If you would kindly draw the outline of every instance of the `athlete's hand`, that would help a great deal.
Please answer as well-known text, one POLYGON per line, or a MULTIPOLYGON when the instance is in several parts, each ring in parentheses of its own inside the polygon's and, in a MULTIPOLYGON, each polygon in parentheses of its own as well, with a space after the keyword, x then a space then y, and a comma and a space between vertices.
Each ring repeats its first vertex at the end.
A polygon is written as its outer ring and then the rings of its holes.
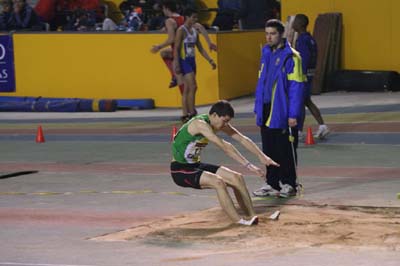
POLYGON ((173 60, 172 64, 173 68, 175 74, 181 74, 180 64, 177 62, 179 61, 173 60))
POLYGON ((263 156, 259 156, 259 159, 261 163, 267 166, 274 166, 279 167, 280 165, 274 161, 269 157, 265 155, 261 155, 263 156))
POLYGON ((153 45, 150 51, 153 53, 156 53, 160 50, 160 46, 158 45, 153 45))
POLYGON ((265 172, 256 166, 250 163, 245 167, 249 170, 255 173, 259 176, 265 178, 265 172))
POLYGON ((215 62, 211 59, 209 62, 213 70, 215 70, 217 66, 215 62))

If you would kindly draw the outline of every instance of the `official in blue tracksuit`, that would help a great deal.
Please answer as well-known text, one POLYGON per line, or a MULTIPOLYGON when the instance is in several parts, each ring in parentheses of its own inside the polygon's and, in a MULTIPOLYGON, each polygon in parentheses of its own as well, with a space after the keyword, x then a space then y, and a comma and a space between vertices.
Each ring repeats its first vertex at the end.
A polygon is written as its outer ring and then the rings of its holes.
POLYGON ((283 38, 284 26, 282 22, 276 19, 267 21, 265 29, 266 33, 267 44, 262 51, 261 64, 259 72, 259 79, 256 87, 254 112, 256 115, 256 123, 261 129, 262 144, 264 153, 280 164, 280 167, 267 166, 266 184, 258 190, 252 193, 257 196, 267 196, 278 195, 282 197, 288 197, 296 194, 296 174, 295 163, 297 155, 298 124, 301 120, 304 97, 304 86, 306 78, 302 70, 301 58, 298 52, 293 49, 287 41, 283 38), (294 137, 293 146, 289 139, 289 126, 294 137))

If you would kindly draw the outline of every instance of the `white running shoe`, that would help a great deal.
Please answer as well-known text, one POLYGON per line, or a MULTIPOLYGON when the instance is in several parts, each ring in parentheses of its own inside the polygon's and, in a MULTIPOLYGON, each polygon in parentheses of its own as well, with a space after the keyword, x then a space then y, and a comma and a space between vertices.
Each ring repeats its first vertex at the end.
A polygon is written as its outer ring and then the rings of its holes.
POLYGON ((279 197, 286 198, 293 197, 291 196, 296 196, 296 192, 294 188, 290 185, 288 184, 283 184, 280 182, 281 189, 279 193, 279 197))
POLYGON ((270 185, 266 184, 259 189, 253 192, 253 195, 257 197, 261 197, 276 196, 279 194, 279 191, 276 190, 271 187, 270 185))
POLYGON ((315 133, 314 138, 323 139, 327 136, 330 132, 327 126, 325 125, 320 125, 318 131, 315 133))
POLYGON ((248 226, 257 225, 258 223, 258 216, 256 216, 252 217, 250 220, 246 220, 242 218, 237 222, 239 224, 248 226))

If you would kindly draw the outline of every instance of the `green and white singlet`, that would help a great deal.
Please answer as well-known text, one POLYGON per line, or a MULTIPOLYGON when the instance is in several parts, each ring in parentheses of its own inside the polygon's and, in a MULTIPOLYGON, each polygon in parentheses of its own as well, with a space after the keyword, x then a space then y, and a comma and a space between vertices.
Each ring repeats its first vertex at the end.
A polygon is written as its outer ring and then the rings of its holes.
POLYGON ((182 163, 187 163, 191 164, 200 162, 200 155, 203 148, 206 147, 209 141, 203 135, 199 134, 192 136, 188 131, 188 127, 193 120, 197 119, 202 120, 209 124, 211 123, 207 114, 202 114, 196 116, 182 126, 176 135, 173 142, 172 147, 173 160, 182 163))

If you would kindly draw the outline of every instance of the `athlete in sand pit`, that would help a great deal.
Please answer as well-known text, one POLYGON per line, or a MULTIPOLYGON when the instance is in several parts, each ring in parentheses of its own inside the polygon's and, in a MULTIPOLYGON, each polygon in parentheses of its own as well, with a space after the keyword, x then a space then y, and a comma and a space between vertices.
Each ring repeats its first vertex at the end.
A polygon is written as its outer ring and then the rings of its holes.
POLYGON ((251 139, 245 136, 232 126, 229 122, 234 116, 234 110, 228 101, 222 100, 214 104, 211 108, 208 114, 202 114, 196 116, 182 126, 174 138, 172 146, 173 160, 170 167, 173 180, 179 186, 200 189, 212 188, 216 190, 219 201, 222 208, 233 222, 244 225, 254 225, 258 223, 258 218, 255 213, 243 176, 239 173, 232 170, 227 167, 204 163, 200 163, 200 154, 202 149, 211 141, 219 147, 229 156, 246 168, 261 177, 265 176, 264 171, 251 163, 230 143, 218 137, 215 132, 221 131, 232 137, 248 150, 257 156, 260 162, 264 165, 270 165, 279 166, 278 164, 265 155, 251 139), (238 202, 241 208, 249 218, 244 218, 239 215, 228 192, 227 187, 231 187, 238 202))

